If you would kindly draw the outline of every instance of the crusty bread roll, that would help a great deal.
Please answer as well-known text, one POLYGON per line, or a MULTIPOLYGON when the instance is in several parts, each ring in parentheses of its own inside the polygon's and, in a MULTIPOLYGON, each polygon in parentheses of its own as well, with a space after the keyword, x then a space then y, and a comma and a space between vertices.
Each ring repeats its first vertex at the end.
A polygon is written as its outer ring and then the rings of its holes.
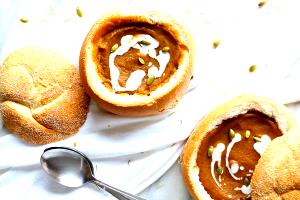
POLYGON ((251 196, 253 200, 293 200, 300 199, 300 129, 295 129, 289 134, 274 139, 266 150, 256 166, 252 179, 251 185, 252 189, 252 194, 251 196))
POLYGON ((152 13, 143 13, 129 14, 125 11, 108 14, 100 18, 93 26, 89 32, 82 46, 80 57, 80 72, 83 84, 91 97, 96 101, 99 106, 108 111, 119 115, 130 116, 144 116, 157 114, 174 107, 187 90, 192 74, 192 66, 193 44, 190 36, 186 29, 167 17, 152 13), (170 57, 168 61, 168 54, 170 57))
POLYGON ((212 111, 199 121, 188 140, 184 148, 181 159, 182 170, 184 181, 191 195, 195 199, 247 199, 251 197, 251 188, 250 183, 253 171, 258 160, 266 147, 272 138, 282 135, 287 134, 296 127, 296 123, 290 112, 286 107, 267 98, 248 95, 243 95, 227 102, 212 111), (264 139, 268 136, 267 143, 264 139), (220 165, 218 160, 221 161, 220 165), (234 175, 237 179, 233 178, 234 175))
POLYGON ((5 127, 10 131, 15 134, 28 143, 35 144, 45 144, 64 139, 76 133, 87 117, 89 98, 85 93, 81 83, 79 73, 71 63, 64 57, 51 50, 34 47, 27 47, 18 50, 9 55, 4 61, 0 71, 0 109, 5 127))

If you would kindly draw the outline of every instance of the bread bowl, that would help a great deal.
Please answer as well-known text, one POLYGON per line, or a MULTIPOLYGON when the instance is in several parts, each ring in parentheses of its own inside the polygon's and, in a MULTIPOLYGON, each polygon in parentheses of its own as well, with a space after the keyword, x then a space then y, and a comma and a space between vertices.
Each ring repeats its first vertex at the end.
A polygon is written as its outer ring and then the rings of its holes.
POLYGON ((231 100, 216 108, 199 121, 185 145, 181 159, 182 172, 185 184, 191 195, 195 200, 202 199, 251 199, 251 186, 252 182, 251 178, 255 169, 257 162, 272 139, 287 134, 296 127, 296 123, 292 115, 286 107, 267 98, 249 95, 242 95, 231 100))
POLYGON ((11 132, 15 134, 26 142, 32 144, 45 144, 64 139, 76 133, 85 120, 88 112, 89 97, 87 96, 81 83, 79 74, 75 67, 66 58, 52 50, 36 47, 25 47, 10 54, 4 61, 0 69, 0 111, 2 115, 4 126, 11 132))
POLYGON ((104 15, 92 26, 83 43, 80 55, 80 72, 82 81, 88 93, 96 102, 100 107, 115 114, 126 116, 144 116, 157 114, 173 108, 182 97, 187 90, 192 74, 193 44, 190 35, 186 29, 170 18, 156 13, 144 12, 138 12, 130 13, 124 12, 114 12, 104 15))

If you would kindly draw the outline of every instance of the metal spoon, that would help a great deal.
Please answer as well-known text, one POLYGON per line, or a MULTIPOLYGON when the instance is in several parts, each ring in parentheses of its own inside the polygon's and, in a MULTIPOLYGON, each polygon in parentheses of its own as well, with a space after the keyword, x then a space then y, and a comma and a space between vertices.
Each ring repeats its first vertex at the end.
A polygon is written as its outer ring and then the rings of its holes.
POLYGON ((94 171, 92 163, 87 156, 80 152, 76 150, 71 148, 61 147, 51 147, 46 149, 45 149, 40 159, 41 164, 43 169, 47 173, 59 183, 68 187, 79 187, 88 182, 92 182, 101 188, 112 194, 112 195, 121 200, 146 200, 139 197, 125 192, 104 183, 96 179, 94 175, 94 171))

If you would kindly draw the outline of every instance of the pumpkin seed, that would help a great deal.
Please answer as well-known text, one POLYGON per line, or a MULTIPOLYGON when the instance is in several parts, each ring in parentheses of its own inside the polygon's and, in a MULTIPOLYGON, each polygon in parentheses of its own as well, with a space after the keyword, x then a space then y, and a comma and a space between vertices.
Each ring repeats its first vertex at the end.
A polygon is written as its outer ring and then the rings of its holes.
POLYGON ((266 4, 266 0, 264 1, 262 1, 258 3, 258 7, 261 8, 262 7, 266 4))
POLYGON ((145 63, 144 59, 140 57, 139 56, 138 60, 140 63, 140 64, 144 65, 145 63))
POLYGON ((139 42, 139 44, 146 45, 150 45, 151 43, 150 42, 146 40, 143 40, 139 42))
POLYGON ((257 137, 253 137, 253 139, 257 142, 261 142, 262 141, 261 138, 257 137))
POLYGON ((27 23, 28 21, 28 19, 26 18, 20 18, 20 21, 23 23, 27 23))
POLYGON ((110 52, 112 53, 116 51, 119 46, 118 44, 114 44, 111 49, 110 52))
POLYGON ((250 182, 248 178, 246 176, 244 179, 244 184, 245 186, 249 186, 250 184, 250 182))
POLYGON ((217 172, 219 175, 222 175, 224 171, 223 172, 223 167, 219 166, 218 165, 217 172))
POLYGON ((246 138, 248 139, 249 138, 251 134, 250 130, 246 130, 245 135, 246 138))
POLYGON ((166 46, 162 48, 162 52, 165 53, 169 51, 171 49, 167 46, 166 46))
POLYGON ((148 86, 152 84, 154 82, 155 78, 156 77, 152 76, 150 78, 149 76, 146 82, 146 83, 148 86))
POLYGON ((83 13, 80 7, 77 7, 76 10, 77 15, 80 17, 84 16, 83 15, 83 13))
POLYGON ((213 42, 213 48, 217 48, 220 44, 221 41, 219 40, 217 40, 213 42))
POLYGON ((214 151, 214 147, 212 146, 211 145, 208 149, 207 155, 209 156, 207 157, 212 157, 213 151, 214 151))
POLYGON ((229 132, 229 136, 232 140, 235 136, 235 133, 233 129, 230 129, 229 132))
POLYGON ((249 67, 249 72, 251 73, 255 71, 256 71, 257 66, 255 65, 253 65, 249 67))

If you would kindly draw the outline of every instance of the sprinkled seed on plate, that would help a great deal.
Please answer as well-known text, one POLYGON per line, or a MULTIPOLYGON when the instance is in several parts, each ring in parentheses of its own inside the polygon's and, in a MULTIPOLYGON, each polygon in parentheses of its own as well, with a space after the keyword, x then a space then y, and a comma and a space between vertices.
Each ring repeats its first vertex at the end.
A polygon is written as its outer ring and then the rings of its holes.
POLYGON ((146 82, 146 83, 148 86, 152 84, 154 82, 155 78, 156 77, 152 76, 150 78, 149 76, 146 82))
POLYGON ((80 7, 77 7, 76 10, 77 15, 80 17, 84 16, 83 15, 83 13, 80 7))
POLYGON ((112 53, 116 51, 119 46, 118 44, 114 44, 111 49, 110 52, 112 53))
POLYGON ((207 155, 209 156, 207 157, 212 157, 213 151, 214 151, 214 147, 212 146, 211 145, 208 149, 207 155))
POLYGON ((140 57, 139 56, 138 60, 140 63, 140 64, 144 65, 145 63, 144 59, 140 57))
POLYGON ((139 42, 139 44, 146 45, 150 45, 151 43, 150 42, 146 40, 143 40, 139 42))
POLYGON ((219 166, 218 165, 217 172, 220 176, 221 175, 223 174, 223 167, 219 166))
POLYGON ((27 23, 28 21, 28 19, 26 18, 20 18, 19 20, 23 23, 27 23))
POLYGON ((248 139, 249 138, 251 134, 250 130, 246 130, 245 135, 246 138, 248 139))
POLYGON ((162 48, 162 52, 165 53, 169 51, 171 49, 167 46, 166 46, 162 48))
POLYGON ((259 2, 258 5, 259 8, 263 7, 266 3, 266 0, 259 2))
POLYGON ((217 40, 213 42, 213 48, 217 48, 220 44, 221 41, 219 40, 217 40))
POLYGON ((261 138, 257 137, 253 137, 253 139, 257 142, 261 142, 262 141, 261 138))
POLYGON ((250 184, 250 182, 248 178, 246 176, 244 179, 244 183, 242 183, 246 186, 249 186, 250 184))
POLYGON ((253 65, 249 67, 249 72, 251 73, 255 71, 257 67, 256 65, 253 65))
POLYGON ((235 136, 235 133, 233 129, 230 129, 229 132, 229 136, 232 140, 235 136))

